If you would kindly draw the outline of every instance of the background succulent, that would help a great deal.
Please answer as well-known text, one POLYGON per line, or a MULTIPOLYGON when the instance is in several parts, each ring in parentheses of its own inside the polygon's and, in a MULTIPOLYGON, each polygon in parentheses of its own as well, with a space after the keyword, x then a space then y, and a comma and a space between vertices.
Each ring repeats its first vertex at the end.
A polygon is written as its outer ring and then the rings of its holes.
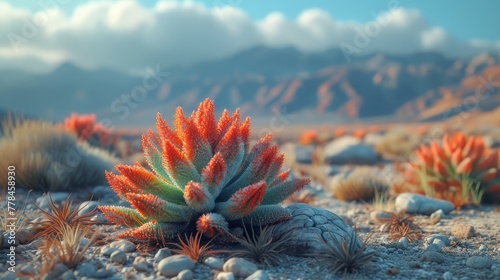
POLYGON ((163 236, 173 236, 185 230, 187 226, 196 224, 196 229, 206 236, 211 237, 228 230, 230 221, 257 222, 263 225, 274 223, 291 218, 289 211, 278 205, 295 192, 303 188, 310 182, 306 179, 288 179, 289 171, 281 172, 283 161, 283 155, 278 154, 277 146, 271 144, 272 136, 267 134, 250 149, 249 145, 250 131, 250 117, 241 122, 239 110, 231 115, 225 110, 217 123, 213 101, 206 99, 188 119, 181 108, 177 108, 173 129, 158 113, 157 124, 158 136, 149 130, 143 137, 143 148, 150 170, 137 164, 133 166, 119 165, 115 167, 122 175, 107 173, 108 182, 119 197, 129 202, 134 208, 110 206, 101 206, 100 209, 112 223, 133 227, 119 236, 146 240, 163 236))
MULTIPOLYGON (((466 136, 463 132, 458 132, 452 135, 445 135, 441 142, 437 141, 433 141, 430 145, 424 145, 419 148, 416 153, 417 158, 403 169, 404 182, 395 189, 424 193, 431 193, 437 197, 450 200, 458 207, 468 202, 467 197, 464 200, 463 193, 464 188, 468 188, 472 181, 479 183, 481 187, 478 191, 484 190, 486 195, 500 192, 500 177, 498 161, 499 156, 497 151, 493 151, 485 147, 483 138, 478 136, 466 136)), ((470 194, 466 192, 466 196, 470 194)))

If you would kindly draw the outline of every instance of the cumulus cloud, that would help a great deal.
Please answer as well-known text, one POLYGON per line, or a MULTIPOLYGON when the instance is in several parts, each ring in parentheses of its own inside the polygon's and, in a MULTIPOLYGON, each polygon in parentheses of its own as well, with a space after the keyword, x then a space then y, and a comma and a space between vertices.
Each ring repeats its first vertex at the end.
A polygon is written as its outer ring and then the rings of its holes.
POLYGON ((450 56, 467 57, 486 51, 500 51, 500 42, 490 42, 478 40, 458 41, 440 27, 430 25, 418 11, 395 8, 388 8, 385 12, 374 16, 373 20, 365 23, 338 21, 325 11, 318 9, 305 10, 295 19, 289 19, 279 12, 275 12, 258 21, 252 19, 241 9, 231 6, 210 8, 192 2, 160 1, 153 7, 144 7, 137 1, 90 1, 77 7, 71 15, 64 14, 57 6, 33 12, 12 6, 0 0, 0 67, 36 71, 47 71, 61 63, 68 61, 85 68, 109 68, 124 71, 138 71, 150 65, 160 64, 164 67, 189 64, 227 57, 240 51, 257 46, 282 47, 294 47, 304 52, 317 52, 339 47, 351 54, 365 54, 376 51, 400 54, 431 50, 442 52, 450 56))

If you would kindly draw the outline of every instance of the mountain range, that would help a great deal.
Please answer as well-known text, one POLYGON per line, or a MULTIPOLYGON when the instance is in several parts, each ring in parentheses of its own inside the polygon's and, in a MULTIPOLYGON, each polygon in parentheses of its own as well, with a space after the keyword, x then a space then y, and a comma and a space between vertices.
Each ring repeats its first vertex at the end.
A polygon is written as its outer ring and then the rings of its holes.
POLYGON ((38 74, 4 70, 0 70, 0 109, 60 121, 72 112, 85 113, 95 112, 100 118, 107 118, 119 125, 150 123, 158 111, 171 116, 176 106, 182 106, 188 114, 194 110, 199 102, 207 97, 214 98, 217 108, 240 109, 245 113, 254 116, 272 115, 278 110, 324 120, 323 116, 333 115, 343 120, 363 120, 377 118, 406 121, 437 121, 460 114, 475 112, 490 112, 500 105, 500 55, 486 53, 468 60, 453 58, 434 52, 417 53, 409 55, 391 55, 380 53, 353 57, 348 63, 342 51, 335 49, 319 53, 307 54, 292 48, 276 49, 257 47, 220 60, 204 62, 186 67, 163 69, 158 65, 147 66, 144 76, 132 75, 107 69, 85 70, 69 63, 63 64, 50 73, 38 74), (150 75, 156 70, 162 73, 150 75))

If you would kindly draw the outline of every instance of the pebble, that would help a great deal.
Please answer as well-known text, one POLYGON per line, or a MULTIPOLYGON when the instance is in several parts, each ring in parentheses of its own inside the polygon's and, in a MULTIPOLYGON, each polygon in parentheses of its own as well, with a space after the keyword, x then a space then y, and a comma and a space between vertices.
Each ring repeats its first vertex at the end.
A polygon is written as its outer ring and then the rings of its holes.
POLYGON ((442 252, 442 246, 438 245, 439 244, 431 243, 433 244, 429 244, 425 247, 425 251, 440 252, 442 252))
POLYGON ((96 223, 97 224, 109 224, 109 220, 100 212, 96 213, 91 219, 91 221, 96 223))
POLYGON ((372 211, 370 214, 370 219, 375 222, 377 223, 381 223, 384 221, 380 220, 386 218, 391 218, 391 215, 388 213, 384 211, 372 211))
POLYGON ((233 272, 234 276, 238 278, 245 278, 249 276, 258 270, 257 266, 253 263, 241 258, 234 257, 229 259, 224 263, 223 267, 223 271, 228 272, 233 272))
POLYGON ((442 241, 447 247, 450 243, 450 239, 448 236, 441 234, 431 234, 430 236, 426 237, 426 239, 425 240, 427 244, 431 244, 435 243, 436 240, 438 240, 442 241))
POLYGON ((121 250, 115 247, 112 247, 106 246, 101 248, 101 254, 104 256, 109 256, 114 252, 119 250, 121 250))
POLYGON ((119 249, 120 250, 118 250, 114 252, 110 255, 110 259, 114 262, 118 264, 124 264, 127 260, 127 256, 125 252, 119 249))
POLYGON ((432 244, 435 244, 441 247, 442 249, 442 247, 446 247, 446 245, 443 241, 439 239, 435 239, 432 244))
POLYGON ((456 279, 451 272, 448 271, 443 274, 443 279, 446 280, 452 280, 456 279))
POLYGON ((36 273, 36 271, 33 265, 25 264, 27 265, 22 266, 19 271, 23 274, 31 275, 35 275, 36 273))
POLYGON ((165 248, 160 248, 156 254, 155 253, 154 260, 155 262, 159 262, 167 257, 171 256, 172 254, 170 250, 171 249, 165 248))
POLYGON ((160 274, 168 277, 172 277, 177 275, 183 270, 187 269, 191 270, 195 268, 195 263, 189 257, 182 255, 175 255, 167 257, 159 262, 158 266, 158 270, 160 274))
POLYGON ((144 272, 148 270, 148 263, 146 259, 146 258, 139 256, 134 259, 133 266, 136 270, 140 272, 144 272))
POLYGON ((430 223, 437 224, 443 218, 445 217, 444 211, 440 209, 435 212, 431 214, 429 220, 432 222, 430 223))
POLYGON ((177 279, 180 280, 192 280, 194 278, 194 274, 191 270, 187 269, 184 270, 183 270, 177 275, 177 279))
POLYGON ((422 256, 420 260, 424 262, 424 261, 428 262, 443 263, 445 260, 444 256, 441 253, 433 251, 426 251, 422 256))
POLYGON ((382 224, 379 229, 380 231, 385 233, 390 231, 390 225, 388 224, 382 224))
POLYGON ((204 264, 213 269, 217 270, 222 271, 224 263, 224 261, 218 258, 214 257, 209 257, 204 260, 204 264))
POLYGON ((109 244, 110 247, 114 247, 124 251, 125 252, 132 252, 136 250, 136 245, 133 243, 127 240, 122 239, 113 242, 109 244))
POLYGON ((408 239, 405 237, 401 237, 403 238, 400 238, 398 242, 400 246, 404 248, 408 248, 409 244, 408 239))
POLYGON ((455 226, 454 224, 451 230, 451 235, 455 236, 459 238, 464 239, 469 238, 475 236, 475 231, 474 227, 470 225, 460 224, 456 224, 455 226))
POLYGON ((267 272, 263 270, 258 270, 246 278, 244 279, 247 280, 269 280, 269 276, 267 272))
POLYGON ((85 201, 80 204, 78 210, 79 210, 78 215, 80 216, 82 215, 87 214, 96 209, 98 205, 99 205, 97 201, 85 201))
POLYGON ((77 270, 76 268, 75 275, 78 277, 94 277, 94 275, 97 269, 96 269, 95 265, 90 262, 86 262, 79 264, 77 270))
POLYGON ((50 273, 50 277, 51 276, 57 279, 58 278, 66 272, 68 271, 68 267, 64 264, 60 263, 57 263, 52 269, 50 273))
POLYGON ((231 272, 221 272, 217 274, 216 280, 235 280, 235 277, 233 273, 231 272))
POLYGON ((488 249, 486 245, 482 244, 479 246, 479 250, 482 251, 487 251, 488 249))
POLYGON ((478 269, 488 269, 492 266, 492 262, 489 258, 478 256, 471 256, 473 257, 469 257, 466 262, 467 267, 478 269))
POLYGON ((442 210, 445 215, 452 211, 455 207, 451 202, 444 200, 433 198, 427 197, 419 194, 409 193, 403 193, 398 196, 395 201, 395 207, 397 211, 402 211, 407 209, 407 213, 412 214, 417 214, 430 215, 438 210, 442 210))

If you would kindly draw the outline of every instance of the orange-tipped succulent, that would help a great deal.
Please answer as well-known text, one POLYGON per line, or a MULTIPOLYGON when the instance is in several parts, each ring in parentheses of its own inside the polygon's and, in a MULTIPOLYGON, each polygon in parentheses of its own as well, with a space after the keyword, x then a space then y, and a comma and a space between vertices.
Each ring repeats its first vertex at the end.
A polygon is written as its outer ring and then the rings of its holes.
POLYGON ((477 182, 481 184, 481 189, 485 191, 485 198, 490 194, 500 192, 500 176, 498 160, 499 156, 497 151, 492 151, 486 148, 483 139, 478 136, 466 136, 463 132, 458 132, 452 135, 445 134, 441 142, 435 140, 429 145, 424 145, 419 148, 416 153, 417 158, 404 169, 405 185, 412 191, 423 192, 424 184, 431 188, 437 198, 447 199, 453 202, 458 207, 462 206, 467 202, 463 200, 463 191, 467 182, 477 182))
POLYGON ((86 141, 91 142, 91 144, 97 144, 96 146, 104 147, 116 144, 120 137, 116 135, 109 129, 100 123, 96 123, 96 118, 95 114, 84 115, 80 115, 72 113, 69 118, 64 119, 64 125, 67 131, 77 134, 78 139, 86 141), (96 141, 96 143, 92 142, 96 141))
POLYGON ((150 130, 143 136, 143 148, 150 170, 138 165, 131 166, 119 165, 115 168, 122 174, 106 173, 107 178, 111 186, 118 196, 131 204, 133 208, 113 206, 101 206, 100 209, 111 222, 133 228, 118 236, 139 239, 159 238, 163 236, 172 237, 185 230, 190 225, 206 236, 210 237, 227 232, 231 221, 241 220, 245 223, 258 222, 263 225, 279 222, 291 218, 289 211, 278 204, 309 183, 309 179, 288 179, 288 171, 280 173, 283 161, 283 155, 278 154, 277 146, 271 144, 272 138, 270 134, 265 136, 250 149, 249 145, 250 131, 250 117, 241 123, 239 110, 230 116, 225 109, 220 119, 216 120, 213 100, 206 99, 187 119, 181 107, 177 108, 173 129, 158 113, 157 118, 157 135, 150 130))
POLYGON ((317 144, 319 141, 319 136, 317 131, 315 130, 305 130, 300 136, 299 140, 299 144, 305 146, 317 144))

